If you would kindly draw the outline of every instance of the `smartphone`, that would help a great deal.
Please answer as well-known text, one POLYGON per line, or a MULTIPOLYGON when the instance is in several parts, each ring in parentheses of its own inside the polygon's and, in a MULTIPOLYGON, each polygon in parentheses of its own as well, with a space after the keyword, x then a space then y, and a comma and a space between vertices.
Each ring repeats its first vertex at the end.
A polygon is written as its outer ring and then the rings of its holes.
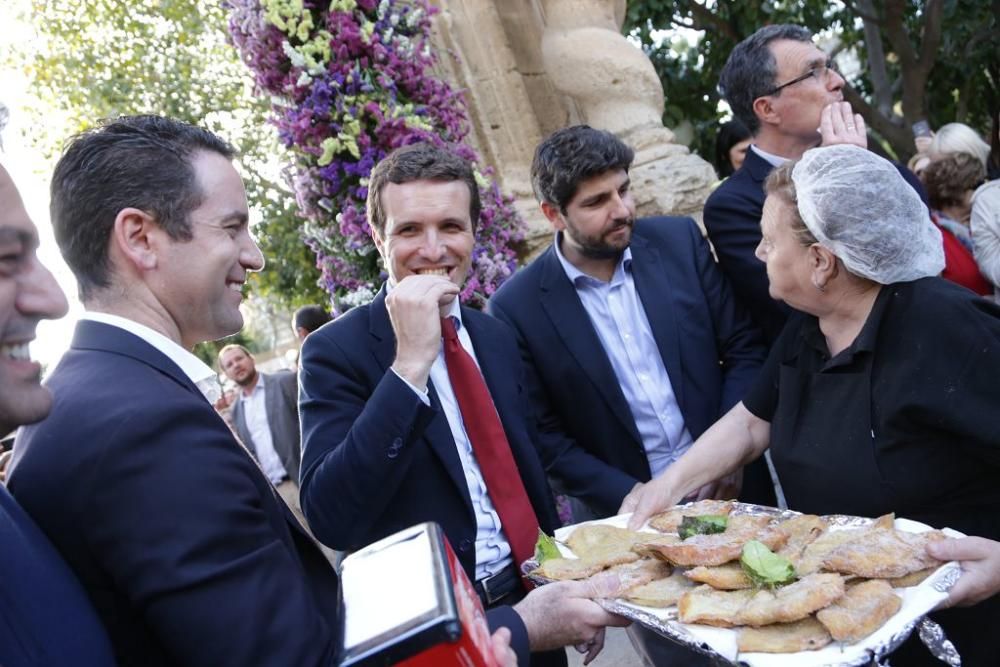
POLYGON ((914 137, 930 137, 932 134, 929 124, 926 120, 920 120, 912 125, 912 130, 914 137))

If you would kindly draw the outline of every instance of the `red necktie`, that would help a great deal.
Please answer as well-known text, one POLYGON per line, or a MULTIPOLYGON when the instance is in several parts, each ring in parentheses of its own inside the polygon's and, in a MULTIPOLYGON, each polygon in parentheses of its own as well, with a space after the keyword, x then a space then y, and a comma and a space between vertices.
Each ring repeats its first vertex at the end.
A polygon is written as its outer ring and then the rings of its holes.
POLYGON ((441 327, 444 340, 444 354, 449 378, 461 412, 466 433, 470 440, 490 497, 497 512, 517 565, 533 557, 539 529, 538 521, 530 502, 511 452, 504 430, 486 384, 474 360, 460 344, 452 317, 441 319, 441 327))

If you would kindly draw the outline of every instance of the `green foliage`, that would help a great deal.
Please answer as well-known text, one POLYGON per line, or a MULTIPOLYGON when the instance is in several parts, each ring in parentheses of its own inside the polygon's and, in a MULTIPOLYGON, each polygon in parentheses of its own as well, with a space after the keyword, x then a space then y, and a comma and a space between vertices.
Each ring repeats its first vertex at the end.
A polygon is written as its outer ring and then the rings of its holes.
POLYGON ((824 37, 838 39, 837 52, 857 54, 861 65, 859 74, 848 81, 871 107, 858 109, 871 127, 896 156, 905 159, 914 151, 909 126, 921 118, 929 118, 932 128, 957 119, 985 132, 1000 107, 1000 60, 997 55, 999 0, 889 0, 874 2, 859 0, 831 3, 820 0, 719 0, 713 4, 695 0, 629 0, 623 31, 641 43, 663 81, 667 103, 663 121, 671 127, 686 119, 696 127, 692 148, 704 156, 712 156, 717 126, 724 113, 719 111, 718 76, 734 45, 768 23, 797 23, 824 37), (932 65, 925 83, 916 75, 922 46, 933 16, 940 16, 940 44, 929 55, 932 65), (864 14, 875 28, 885 57, 875 59, 878 49, 865 40, 864 14), (890 14, 898 9, 904 39, 893 43, 890 14), (872 67, 877 59, 886 70, 886 83, 876 85, 872 67), (877 88, 888 95, 889 104, 879 108, 874 96, 877 88), (679 29, 698 31, 698 44, 690 44, 681 34, 696 35, 679 29), (907 68, 903 50, 909 50, 919 59, 907 68), (674 38, 657 40, 656 31, 669 31, 674 38), (872 15, 857 8, 872 4, 872 15), (913 103, 903 100, 906 92, 913 103))
POLYGON ((327 295, 317 286, 319 278, 314 256, 300 237, 294 197, 278 175, 281 163, 287 160, 267 119, 271 100, 254 94, 249 76, 228 39, 228 9, 216 0, 148 0, 142 4, 117 0, 83 0, 69 3, 31 0, 29 19, 38 37, 12 53, 0 65, 19 67, 29 75, 32 93, 39 99, 30 139, 46 156, 55 159, 66 136, 91 126, 100 118, 142 113, 167 115, 206 127, 226 138, 238 149, 250 203, 263 219, 254 229, 267 261, 267 268, 251 280, 256 293, 289 305, 324 301, 327 295))

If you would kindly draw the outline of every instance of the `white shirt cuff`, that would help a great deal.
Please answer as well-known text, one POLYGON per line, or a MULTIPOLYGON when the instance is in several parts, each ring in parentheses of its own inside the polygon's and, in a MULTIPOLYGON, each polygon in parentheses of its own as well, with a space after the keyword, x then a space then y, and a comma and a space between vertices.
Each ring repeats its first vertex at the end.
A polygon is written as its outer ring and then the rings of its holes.
POLYGON ((397 372, 390 366, 390 370, 409 387, 414 391, 426 406, 430 406, 429 393, 426 388, 422 389, 418 388, 397 372))

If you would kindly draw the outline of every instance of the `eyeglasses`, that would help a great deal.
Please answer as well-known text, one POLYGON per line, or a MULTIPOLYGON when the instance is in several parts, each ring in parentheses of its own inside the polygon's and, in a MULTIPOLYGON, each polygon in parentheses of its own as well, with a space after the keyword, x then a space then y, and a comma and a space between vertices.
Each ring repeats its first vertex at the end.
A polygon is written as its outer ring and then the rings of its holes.
POLYGON ((825 62, 812 67, 805 73, 791 80, 777 86, 763 95, 773 95, 785 88, 810 78, 811 77, 820 82, 824 81, 826 75, 830 72, 840 73, 833 58, 828 58, 825 62))

